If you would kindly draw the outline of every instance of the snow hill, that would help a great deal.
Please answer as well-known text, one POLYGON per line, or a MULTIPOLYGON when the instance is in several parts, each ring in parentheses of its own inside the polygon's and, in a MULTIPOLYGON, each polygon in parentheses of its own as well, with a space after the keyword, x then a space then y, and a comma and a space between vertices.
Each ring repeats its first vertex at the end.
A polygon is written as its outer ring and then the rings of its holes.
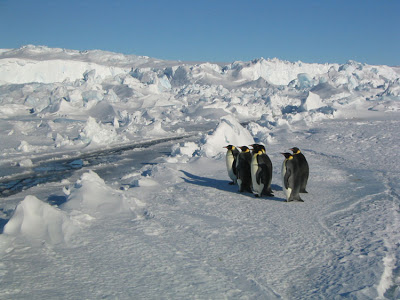
POLYGON ((400 299, 400 184, 400 161, 395 153, 400 143, 400 67, 373 66, 353 61, 342 64, 312 64, 260 58, 247 62, 217 63, 197 63, 159 60, 153 58, 100 51, 78 51, 29 45, 18 49, 0 49, 0 223, 4 231, 0 236, 0 298, 9 299, 73 298, 166 299, 400 299), (256 199, 249 193, 239 194, 236 186, 230 186, 225 167, 225 145, 248 145, 255 142, 264 143, 274 166, 272 187, 276 197, 256 199), (284 203, 280 173, 284 152, 297 145, 310 162, 309 194, 304 195, 305 203, 284 203))

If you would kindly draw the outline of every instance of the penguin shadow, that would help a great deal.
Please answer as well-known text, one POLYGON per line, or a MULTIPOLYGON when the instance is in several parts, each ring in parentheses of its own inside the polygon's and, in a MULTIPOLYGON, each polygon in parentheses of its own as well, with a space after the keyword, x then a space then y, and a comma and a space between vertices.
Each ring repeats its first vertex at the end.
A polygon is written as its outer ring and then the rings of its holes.
MULTIPOLYGON (((195 175, 183 170, 179 170, 187 177, 180 177, 187 183, 193 184, 201 186, 214 188, 222 191, 236 193, 254 199, 269 200, 281 202, 285 202, 286 200, 275 196, 271 197, 261 196, 263 197, 255 197, 253 193, 247 192, 239 193, 237 185, 229 184, 229 181, 225 180, 222 180, 195 175)), ((270 187, 275 191, 282 190, 281 186, 273 185, 270 187)))
POLYGON ((0 218, 0 234, 3 234, 5 225, 6 225, 9 220, 7 219, 0 218))
POLYGON ((211 187, 220 190, 228 192, 234 192, 237 187, 236 185, 232 185, 226 180, 222 180, 195 175, 186 171, 182 170, 179 170, 187 177, 180 177, 187 183, 207 187, 211 187))
POLYGON ((0 234, 3 234, 4 230, 4 228, 8 222, 11 217, 12 217, 14 210, 5 210, 2 208, 0 208, 0 211, 4 217, 0 218, 0 234))

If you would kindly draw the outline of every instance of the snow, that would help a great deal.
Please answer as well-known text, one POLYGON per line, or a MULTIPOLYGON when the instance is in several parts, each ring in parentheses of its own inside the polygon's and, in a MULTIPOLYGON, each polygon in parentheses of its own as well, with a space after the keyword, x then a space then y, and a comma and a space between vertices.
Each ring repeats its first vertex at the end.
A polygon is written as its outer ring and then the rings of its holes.
POLYGON ((400 161, 395 149, 400 143, 400 78, 399 67, 373 66, 351 61, 345 64, 310 64, 261 58, 251 61, 226 64, 171 62, 101 51, 79 51, 28 45, 21 49, 0 49, 0 226, 0 299, 97 299, 101 298, 140 299, 400 299, 400 161), (263 143, 273 164, 272 197, 255 198, 252 193, 239 193, 236 185, 230 185, 225 163, 225 145, 245 146, 255 143, 263 143), (310 163, 310 177, 303 203, 286 203, 281 181, 282 152, 297 146, 310 163))
POLYGON ((204 156, 208 157, 212 157, 222 153, 226 152, 223 147, 230 144, 235 145, 247 145, 254 144, 254 140, 249 131, 242 127, 239 122, 230 116, 227 116, 222 118, 216 129, 204 138, 204 143, 201 148, 204 156))
POLYGON ((62 205, 62 209, 82 212, 86 214, 96 216, 97 214, 104 215, 120 213, 127 211, 134 210, 133 203, 131 204, 132 199, 126 199, 123 194, 117 192, 107 187, 103 179, 101 179, 94 171, 89 171, 88 173, 84 173, 78 181, 74 184, 72 191, 69 192, 66 203, 62 205))
POLYGON ((43 243, 56 244, 67 241, 76 233, 77 227, 66 213, 30 195, 25 197, 25 199, 18 204, 12 217, 4 228, 4 234, 11 236, 22 236, 34 243, 43 243))

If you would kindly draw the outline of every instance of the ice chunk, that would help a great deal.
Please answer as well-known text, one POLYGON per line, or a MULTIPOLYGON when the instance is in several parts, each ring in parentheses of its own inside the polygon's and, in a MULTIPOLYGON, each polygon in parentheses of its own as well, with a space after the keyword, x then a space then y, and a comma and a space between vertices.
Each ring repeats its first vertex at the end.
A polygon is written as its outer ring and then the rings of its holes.
POLYGON ((301 73, 297 75, 298 82, 296 86, 297 88, 302 89, 307 89, 311 88, 318 83, 318 81, 312 78, 309 74, 305 73, 301 73))
POLYGON ((85 126, 80 133, 79 138, 83 141, 87 143, 106 144, 117 140, 118 136, 116 132, 115 127, 112 125, 98 123, 93 117, 89 117, 85 126))
POLYGON ((177 144, 172 147, 172 150, 171 155, 174 156, 185 155, 191 157, 192 157, 199 147, 196 143, 192 142, 186 142, 178 144, 177 144))
POLYGON ((307 111, 315 109, 317 109, 324 106, 325 105, 319 95, 315 94, 316 93, 309 92, 309 93, 303 104, 303 108, 307 111))
POLYGON ((40 200, 34 196, 29 195, 18 205, 12 217, 4 227, 4 233, 9 235, 18 236, 22 236, 32 241, 35 241, 40 243, 44 241, 50 244, 57 244, 69 241, 73 235, 78 229, 77 225, 62 211, 40 200))
POLYGON ((107 186, 103 179, 98 176, 95 172, 91 171, 83 174, 80 179, 76 182, 69 195, 66 203, 62 207, 63 209, 79 211, 90 215, 94 215, 98 217, 126 211, 133 211, 132 202, 127 199, 118 191, 107 186))
POLYGON ((242 126, 233 116, 224 116, 221 120, 216 129, 210 134, 205 137, 204 142, 201 148, 201 153, 208 157, 212 157, 217 155, 226 151, 223 147, 229 144, 240 146, 253 144, 254 140, 249 131, 242 126))
POLYGON ((33 165, 32 160, 28 159, 24 159, 22 160, 17 164, 21 167, 32 167, 33 165))
POLYGON ((40 112, 50 104, 50 99, 47 97, 41 97, 33 95, 29 95, 25 100, 24 104, 27 106, 28 106, 33 108, 35 112, 40 112))

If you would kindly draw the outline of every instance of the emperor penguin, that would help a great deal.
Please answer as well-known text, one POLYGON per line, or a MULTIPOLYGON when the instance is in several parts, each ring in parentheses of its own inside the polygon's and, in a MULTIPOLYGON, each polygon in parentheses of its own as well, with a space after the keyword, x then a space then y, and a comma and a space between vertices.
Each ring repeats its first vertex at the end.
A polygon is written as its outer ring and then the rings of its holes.
POLYGON ((240 154, 238 156, 236 168, 237 170, 237 183, 239 187, 239 192, 242 192, 246 191, 251 193, 252 192, 251 185, 251 169, 250 165, 252 156, 250 150, 247 146, 243 146, 239 147, 241 150, 240 154))
POLYGON ((253 150, 251 165, 251 173, 253 192, 257 198, 263 195, 263 194, 269 196, 274 196, 272 192, 271 186, 272 178, 272 163, 270 159, 266 153, 264 146, 259 144, 252 144, 253 150))
POLYGON ((233 185, 237 183, 237 175, 236 164, 237 158, 239 154, 239 150, 234 146, 233 145, 229 145, 224 147, 222 147, 227 149, 226 156, 226 165, 228 174, 232 181, 228 184, 233 185))
POLYGON ((298 161, 294 159, 294 155, 290 153, 280 153, 285 156, 285 160, 283 161, 282 168, 282 173, 283 190, 285 194, 287 202, 295 201, 300 202, 304 202, 300 197, 299 193, 301 185, 301 179, 299 170, 298 161))
POLYGON ((293 151, 294 158, 298 161, 299 169, 299 171, 301 179, 300 193, 308 193, 306 190, 306 186, 308 181, 309 175, 309 166, 307 161, 305 157, 298 147, 294 147, 289 150, 293 151))

